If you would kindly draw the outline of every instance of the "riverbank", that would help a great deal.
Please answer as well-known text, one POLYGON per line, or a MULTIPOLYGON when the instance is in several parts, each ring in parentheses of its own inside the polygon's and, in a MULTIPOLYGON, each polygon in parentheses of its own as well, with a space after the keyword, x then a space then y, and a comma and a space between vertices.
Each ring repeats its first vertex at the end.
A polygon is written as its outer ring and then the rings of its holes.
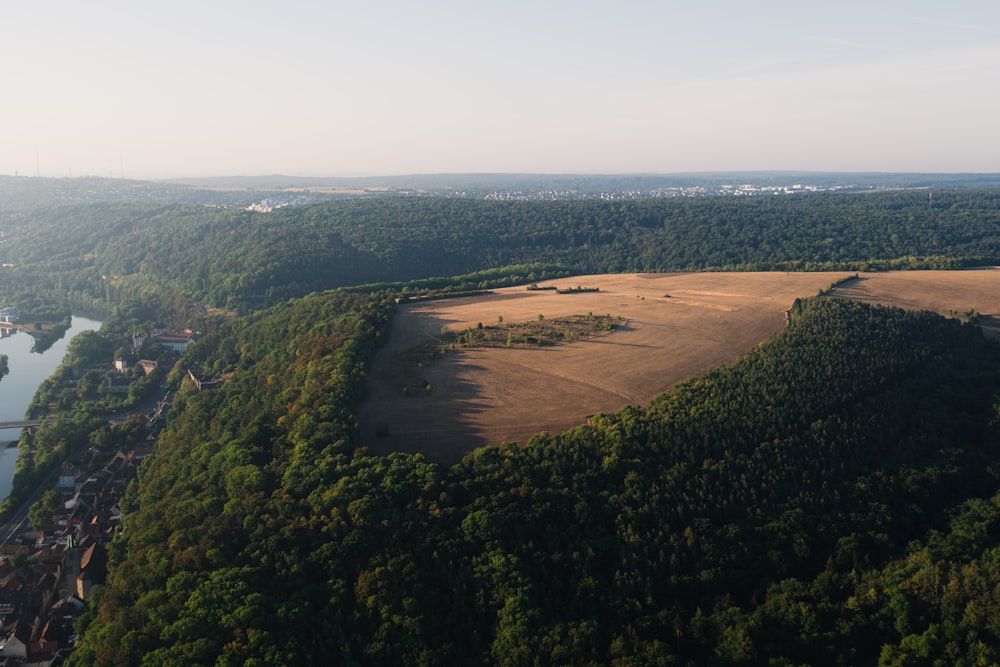
POLYGON ((22 323, 7 324, 6 326, 14 331, 23 332, 33 339, 32 352, 43 353, 58 341, 62 339, 72 326, 73 316, 70 316, 58 322, 37 322, 30 325, 22 323))
MULTIPOLYGON (((42 383, 51 377, 62 363, 71 340, 81 332, 99 330, 102 322, 84 317, 73 316, 63 336, 40 353, 36 348, 36 339, 24 331, 24 325, 19 325, 12 334, 0 339, 0 355, 7 357, 8 373, 0 382, 0 422, 12 422, 24 419, 29 406, 42 383)), ((0 498, 5 498, 11 493, 18 452, 16 445, 23 429, 0 429, 0 498)))

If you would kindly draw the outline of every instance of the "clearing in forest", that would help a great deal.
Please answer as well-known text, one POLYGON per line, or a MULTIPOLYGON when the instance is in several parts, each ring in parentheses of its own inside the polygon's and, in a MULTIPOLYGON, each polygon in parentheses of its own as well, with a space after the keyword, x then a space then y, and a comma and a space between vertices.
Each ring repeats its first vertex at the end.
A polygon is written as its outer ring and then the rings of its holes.
POLYGON ((1000 339, 1000 267, 983 267, 957 271, 903 271, 879 273, 862 273, 857 280, 848 281, 830 291, 830 295, 913 310, 928 310, 946 316, 957 317, 964 320, 975 319, 988 336, 1000 339))
MULTIPOLYGON (((476 447, 510 441, 522 443, 542 431, 558 433, 585 422, 591 414, 615 412, 626 404, 644 405, 676 383, 732 361, 785 326, 785 312, 798 297, 812 296, 854 272, 776 273, 704 273, 593 275, 539 282, 534 289, 515 287, 464 298, 417 301, 400 306, 387 343, 378 351, 373 369, 370 395, 360 411, 362 442, 372 453, 421 452, 430 460, 451 463, 476 447), (562 328, 567 321, 592 322, 562 328), (528 331, 543 331, 536 340, 528 331)), ((936 271, 862 274, 833 290, 833 294, 875 302, 963 315, 973 309, 985 325, 1000 313, 1000 270, 950 272, 936 271)))

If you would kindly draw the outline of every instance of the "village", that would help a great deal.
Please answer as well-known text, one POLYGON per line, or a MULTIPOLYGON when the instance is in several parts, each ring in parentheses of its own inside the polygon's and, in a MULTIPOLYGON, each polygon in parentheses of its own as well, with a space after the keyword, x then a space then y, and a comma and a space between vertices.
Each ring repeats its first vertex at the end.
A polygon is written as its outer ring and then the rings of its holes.
MULTIPOLYGON (((79 461, 65 461, 15 514, 0 534, 0 667, 12 665, 41 667, 61 664, 76 642, 74 626, 96 587, 105 583, 108 570, 108 544, 123 527, 119 504, 146 456, 153 452, 170 400, 170 393, 161 393, 151 405, 147 404, 126 418, 141 428, 140 437, 97 451, 87 451, 79 461)), ((146 375, 173 365, 200 334, 189 330, 153 330, 148 337, 135 337, 132 351, 141 351, 143 342, 156 342, 161 352, 156 359, 139 359, 137 366, 146 375)), ((127 391, 132 379, 127 361, 117 357, 107 375, 105 391, 110 394, 127 391)), ((197 369, 190 369, 187 375, 200 390, 215 385, 197 369)))

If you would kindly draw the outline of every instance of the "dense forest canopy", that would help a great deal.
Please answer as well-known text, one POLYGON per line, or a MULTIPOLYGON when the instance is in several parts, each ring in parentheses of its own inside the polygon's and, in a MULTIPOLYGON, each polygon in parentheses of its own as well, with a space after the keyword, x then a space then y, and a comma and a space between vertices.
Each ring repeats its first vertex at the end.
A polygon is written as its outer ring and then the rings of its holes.
POLYGON ((869 270, 905 268, 951 268, 1000 262, 1000 190, 921 191, 914 190, 857 194, 814 194, 805 196, 658 200, 518 202, 436 198, 384 198, 342 201, 263 212, 173 204, 142 205, 107 203, 11 212, 1 219, 0 294, 8 298, 20 292, 42 292, 78 303, 119 302, 156 292, 193 299, 209 306, 245 311, 324 289, 378 283, 399 283, 540 263, 576 273, 717 270, 869 270))
POLYGON ((732 365, 686 383, 645 409, 629 407, 558 436, 542 434, 527 445, 481 449, 450 469, 426 463, 421 456, 370 457, 354 449, 353 405, 363 385, 364 361, 384 333, 391 307, 384 299, 331 293, 310 296, 232 324, 199 347, 192 361, 233 377, 220 391, 179 393, 171 425, 127 501, 125 535, 113 544, 114 571, 75 657, 76 664, 640 664, 709 663, 802 664, 904 664, 927 655, 946 655, 957 664, 1000 659, 990 647, 999 643, 996 552, 1000 544, 1000 496, 996 496, 1000 443, 1000 351, 974 327, 931 315, 816 298, 798 304, 791 327, 732 365))

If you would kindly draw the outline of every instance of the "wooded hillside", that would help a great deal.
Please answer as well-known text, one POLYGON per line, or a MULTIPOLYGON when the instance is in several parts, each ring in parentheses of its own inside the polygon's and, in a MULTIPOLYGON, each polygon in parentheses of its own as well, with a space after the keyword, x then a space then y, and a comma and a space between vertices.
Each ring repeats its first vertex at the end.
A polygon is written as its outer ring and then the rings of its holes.
MULTIPOLYGON (((936 190, 721 199, 520 202, 406 197, 335 202, 263 212, 172 204, 101 203, 5 211, 0 219, 0 299, 26 313, 68 314, 70 305, 104 311, 106 326, 76 348, 104 356, 127 346, 135 332, 162 326, 199 328, 207 333, 166 376, 175 393, 166 428, 121 505, 123 531, 109 546, 112 569, 106 586, 91 590, 72 662, 79 665, 490 664, 993 664, 1000 644, 1000 484, 1000 351, 972 325, 919 313, 817 297, 798 302, 787 329, 731 365, 682 384, 645 407, 626 407, 560 434, 540 434, 522 448, 510 445, 478 450, 450 468, 408 455, 371 456, 358 448, 356 416, 372 354, 385 337, 397 298, 432 290, 484 289, 579 273, 640 271, 949 268, 1000 262, 1000 190, 936 190), (218 389, 200 391, 183 377, 192 365, 218 381, 218 389)), ((116 438, 97 402, 83 407, 74 397, 94 395, 96 373, 77 379, 67 366, 41 406, 77 403, 73 419, 37 438, 35 475, 94 442, 116 438)))
POLYGON ((450 469, 428 464, 418 456, 371 457, 353 450, 355 404, 363 388, 364 362, 384 332, 391 305, 384 298, 330 293, 312 295, 229 325, 197 346, 193 362, 232 379, 219 390, 198 393, 185 385, 154 456, 127 499, 124 537, 111 545, 114 570, 73 660, 75 664, 736 664, 910 664, 934 657, 955 665, 997 661, 1000 524, 997 467, 1000 450, 1000 351, 973 327, 931 315, 816 298, 798 303, 790 327, 734 364, 682 384, 646 409, 629 407, 560 435, 541 435, 525 447, 483 448, 450 469))
POLYGON ((344 201, 281 209, 266 213, 185 205, 97 204, 14 212, 0 220, 6 241, 0 245, 0 262, 14 266, 2 270, 1 296, 41 292, 79 304, 121 302, 156 295, 156 300, 192 299, 208 305, 247 311, 326 288, 390 282, 397 292, 413 281, 486 271, 513 265, 539 265, 481 276, 474 286, 486 287, 568 273, 699 270, 859 270, 899 268, 948 268, 1000 262, 1000 190, 936 191, 932 202, 924 191, 670 200, 513 202, 434 198, 390 198, 344 201))

